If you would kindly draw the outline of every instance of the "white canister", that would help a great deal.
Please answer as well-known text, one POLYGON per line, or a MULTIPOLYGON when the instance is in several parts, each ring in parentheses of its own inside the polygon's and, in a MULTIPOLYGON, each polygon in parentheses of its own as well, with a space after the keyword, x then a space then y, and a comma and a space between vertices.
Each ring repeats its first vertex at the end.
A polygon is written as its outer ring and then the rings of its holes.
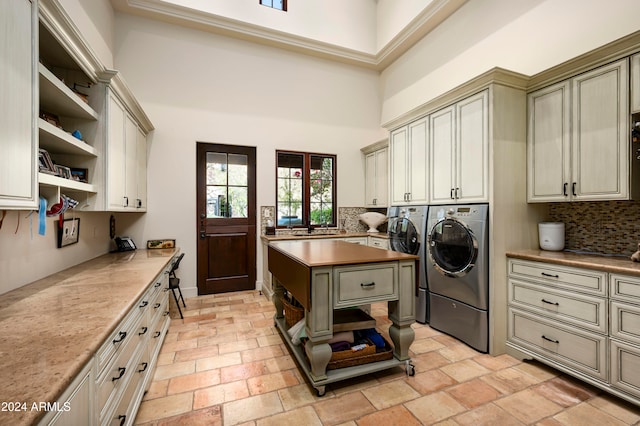
POLYGON ((539 232, 539 243, 541 250, 560 251, 564 249, 565 237, 565 224, 561 222, 543 222, 538 224, 539 232))

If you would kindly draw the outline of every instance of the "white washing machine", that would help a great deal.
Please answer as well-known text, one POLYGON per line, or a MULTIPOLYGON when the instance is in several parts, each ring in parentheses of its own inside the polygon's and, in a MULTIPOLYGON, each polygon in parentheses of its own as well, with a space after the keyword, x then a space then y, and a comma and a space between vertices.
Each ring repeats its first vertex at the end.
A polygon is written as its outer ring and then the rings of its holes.
POLYGON ((423 323, 428 322, 429 315, 428 306, 428 291, 426 277, 426 273, 423 265, 425 264, 426 228, 426 223, 428 211, 428 206, 393 206, 388 208, 388 232, 390 247, 391 250, 404 253, 414 254, 419 256, 419 287, 417 292, 416 307, 416 321, 423 323))
POLYGON ((427 253, 426 276, 429 288, 430 326, 453 336, 479 351, 487 353, 489 339, 488 316, 489 312, 488 217, 489 206, 485 204, 475 205, 454 205, 430 206, 427 223, 427 253))

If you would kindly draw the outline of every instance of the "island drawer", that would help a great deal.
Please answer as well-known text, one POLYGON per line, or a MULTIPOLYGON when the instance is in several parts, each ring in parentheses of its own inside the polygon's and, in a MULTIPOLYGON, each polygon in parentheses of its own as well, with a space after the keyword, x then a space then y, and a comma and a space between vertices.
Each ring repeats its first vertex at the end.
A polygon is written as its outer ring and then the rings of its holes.
POLYGON ((599 271, 576 268, 540 262, 527 261, 518 259, 510 259, 508 264, 510 277, 516 277, 524 279, 532 279, 553 286, 570 290, 577 290, 598 295, 606 295, 607 289, 607 273, 599 271))
POLYGON ((379 264, 365 264, 352 266, 334 267, 333 283, 340 283, 334 287, 334 307, 338 308, 370 303, 376 301, 393 300, 398 298, 398 267, 397 263, 383 263, 379 264))
POLYGON ((603 381, 607 381, 607 340, 606 336, 567 326, 552 320, 545 319, 537 315, 518 310, 513 308, 509 308, 508 340, 511 342, 549 359, 603 381))

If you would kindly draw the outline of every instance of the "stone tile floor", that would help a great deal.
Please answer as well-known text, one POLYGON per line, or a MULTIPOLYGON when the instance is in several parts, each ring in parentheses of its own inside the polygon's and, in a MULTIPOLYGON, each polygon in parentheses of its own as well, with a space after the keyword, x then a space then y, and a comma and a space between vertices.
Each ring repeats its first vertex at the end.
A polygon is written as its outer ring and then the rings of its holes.
MULTIPOLYGON (((635 425, 640 424, 640 408, 536 362, 521 362, 507 355, 493 356, 479 353, 453 338, 424 325, 414 324, 416 338, 411 347, 412 360, 416 370, 415 376, 409 378, 400 367, 327 386, 326 394, 320 398, 308 384, 273 324, 274 305, 256 290, 187 299, 185 319, 173 319, 161 351, 153 381, 140 407, 134 424, 147 426, 172 425, 256 425, 347 425, 351 426, 444 425, 635 425)), ((377 320, 378 329, 386 335, 389 324, 385 302, 372 305, 372 314, 377 320)))

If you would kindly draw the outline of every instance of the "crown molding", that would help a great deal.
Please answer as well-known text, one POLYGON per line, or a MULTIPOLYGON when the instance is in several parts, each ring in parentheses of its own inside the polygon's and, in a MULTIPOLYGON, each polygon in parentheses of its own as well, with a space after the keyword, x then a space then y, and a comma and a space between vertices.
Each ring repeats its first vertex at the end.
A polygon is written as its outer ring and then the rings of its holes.
POLYGON ((377 53, 368 53, 256 25, 202 11, 173 4, 163 0, 111 0, 112 5, 118 12, 147 17, 157 20, 209 32, 284 49, 379 71, 383 70, 469 0, 434 0, 398 34, 377 53))
POLYGON ((391 131, 395 129, 425 116, 443 107, 453 104, 485 89, 492 85, 498 85, 520 90, 526 91, 530 77, 525 75, 498 67, 494 67, 472 79, 401 115, 382 124, 382 127, 391 131))

